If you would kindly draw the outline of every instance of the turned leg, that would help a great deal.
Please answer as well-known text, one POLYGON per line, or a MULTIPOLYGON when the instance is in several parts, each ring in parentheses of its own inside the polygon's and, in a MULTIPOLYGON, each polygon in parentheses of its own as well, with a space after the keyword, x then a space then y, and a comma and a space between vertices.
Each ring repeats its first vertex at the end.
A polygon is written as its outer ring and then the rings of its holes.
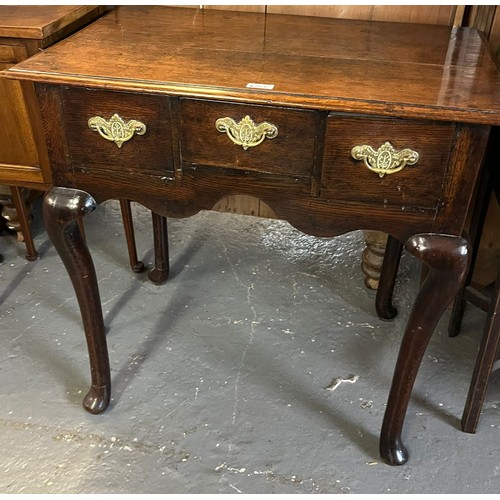
POLYGON ((364 280, 365 286, 369 289, 375 290, 378 289, 382 265, 384 261, 384 256, 387 239, 387 234, 379 231, 368 230, 364 231, 365 237, 365 243, 366 247, 362 253, 362 259, 361 268, 365 276, 364 280))
POLYGON ((155 284, 160 285, 167 281, 169 273, 169 258, 168 237, 167 218, 159 215, 152 212, 153 231, 154 239, 155 267, 148 274, 149 279, 155 284))
POLYGON ((120 199, 120 204, 123 222, 127 244, 130 264, 132 271, 136 273, 140 273, 144 271, 145 267, 142 261, 138 261, 135 238, 130 200, 124 199, 120 199))
POLYGON ((380 445, 380 453, 384 461, 392 465, 402 465, 408 460, 408 452, 402 441, 401 434, 405 416, 414 382, 422 359, 429 341, 436 325, 446 308, 460 288, 467 272, 469 260, 469 246, 466 240, 460 237, 435 234, 421 234, 410 238, 404 248, 429 266, 429 272, 418 293, 407 324, 396 365, 381 432, 380 445))
POLYGON ((83 402, 85 409, 91 413, 99 413, 105 410, 109 403, 111 390, 109 361, 99 291, 93 262, 86 244, 81 234, 78 223, 78 218, 92 212, 96 207, 96 202, 88 193, 75 189, 54 187, 45 196, 43 206, 44 219, 47 232, 70 276, 80 307, 89 353, 91 373, 91 387, 83 402))
POLYGON ((397 310, 393 305, 392 301, 393 293, 403 247, 400 241, 389 235, 386 246, 384 259, 381 271, 379 284, 377 291, 375 304, 378 317, 384 320, 392 320, 397 314, 397 310))

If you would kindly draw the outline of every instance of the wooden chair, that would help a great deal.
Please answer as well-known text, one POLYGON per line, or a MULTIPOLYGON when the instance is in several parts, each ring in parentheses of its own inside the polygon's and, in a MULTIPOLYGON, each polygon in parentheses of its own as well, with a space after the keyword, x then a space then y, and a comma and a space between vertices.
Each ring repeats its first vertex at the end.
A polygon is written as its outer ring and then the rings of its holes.
MULTIPOLYGON (((157 285, 162 285, 167 281, 169 274, 169 255, 168 232, 167 218, 152 212, 152 220, 154 251, 154 266, 147 275, 150 281, 157 285)), ((146 270, 143 262, 138 260, 135 239, 130 199, 119 199, 128 250, 130 266, 133 272, 140 273, 146 270)), ((82 220, 80 218, 79 223, 79 227, 83 237, 85 233, 82 220)))
MULTIPOLYGON (((20 188, 16 186, 10 186, 13 204, 18 216, 18 220, 20 231, 23 234, 24 242, 26 246, 26 259, 32 261, 38 259, 38 254, 35 247, 32 235, 27 207, 20 188)), ((143 261, 138 261, 130 199, 119 199, 127 246, 130 266, 133 272, 138 273, 143 272, 145 268, 143 261)), ((80 225, 81 234, 85 234, 82 223, 80 225)))
MULTIPOLYGON (((1 230, 8 230, 15 231, 19 241, 24 241, 26 248, 26 252, 25 256, 27 260, 36 260, 38 255, 34 246, 29 224, 30 201, 26 200, 22 188, 18 186, 9 186, 1 184, 0 187, 0 198, 1 212, 0 221, 2 226, 1 230)), ((31 192, 36 194, 36 191, 31 192)))
POLYGON ((495 290, 492 298, 488 302, 488 313, 470 386, 461 422, 462 431, 470 433, 475 433, 476 431, 482 407, 484 402, 489 380, 495 363, 498 357, 498 348, 500 344, 500 273, 499 271, 495 284, 495 290))
POLYGON ((500 202, 500 176, 498 172, 498 161, 500 134, 499 129, 493 129, 490 141, 490 145, 485 163, 483 178, 480 183, 475 206, 470 225, 470 239, 473 249, 472 260, 467 278, 464 287, 455 299, 449 327, 449 334, 452 338, 459 333, 465 308, 467 302, 479 307, 487 312, 487 316, 466 402, 461 422, 463 432, 475 433, 476 431, 488 384, 494 365, 499 353, 500 337, 500 266, 497 272, 494 290, 491 297, 479 292, 471 287, 472 276, 488 206, 492 192, 500 202))

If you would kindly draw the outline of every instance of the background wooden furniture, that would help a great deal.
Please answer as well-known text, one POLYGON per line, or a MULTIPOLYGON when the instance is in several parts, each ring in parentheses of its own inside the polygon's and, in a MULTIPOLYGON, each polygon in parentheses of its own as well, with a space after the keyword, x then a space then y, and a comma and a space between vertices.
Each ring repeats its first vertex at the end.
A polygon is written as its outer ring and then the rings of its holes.
MULTIPOLYGON (((495 362, 498 357, 498 350, 500 342, 500 265, 497 266, 496 278, 494 289, 491 293, 482 293, 475 287, 471 286, 475 262, 477 261, 479 248, 490 198, 493 194, 497 201, 500 200, 500 176, 498 172, 498 160, 500 152, 500 128, 496 127, 492 132, 484 169, 478 191, 474 210, 472 214, 469 232, 473 247, 472 262, 463 288, 455 299, 449 326, 449 335, 453 337, 459 333, 467 301, 485 311, 487 315, 484 328, 464 410, 461 423, 463 431, 472 433, 476 431, 488 384, 495 362)), ((499 227, 497 218, 497 232, 499 227)))
MULTIPOLYGON (((484 222, 482 226, 476 260, 471 279, 471 286, 481 294, 495 282, 498 267, 500 263, 500 229, 498 223, 500 219, 500 205, 494 190, 486 202, 486 210, 484 222)), ((496 56, 497 64, 500 65, 500 7, 493 5, 472 6, 467 24, 476 28, 482 32, 489 41, 492 52, 496 56)), ((499 167, 497 159, 497 164, 495 168, 499 167)), ((481 200, 481 204, 485 203, 481 200)))
MULTIPOLYGON (((0 183, 9 187, 11 202, 16 211, 10 209, 8 218, 14 219, 17 212, 17 221, 13 221, 12 227, 19 228, 19 239, 25 241, 27 250, 26 257, 30 260, 36 259, 37 255, 31 235, 27 205, 28 194, 26 188, 45 191, 51 184, 51 177, 37 111, 30 116, 28 108, 37 109, 33 88, 26 84, 23 93, 18 82, 0 79, 0 128, 2 136, 0 142, 0 183)), ((5 69, 37 53, 93 21, 105 12, 105 7, 87 6, 62 6, 54 5, 46 6, 37 5, 33 6, 0 6, 0 70, 5 69)), ((4 204, 8 203, 9 199, 4 190, 4 204)))

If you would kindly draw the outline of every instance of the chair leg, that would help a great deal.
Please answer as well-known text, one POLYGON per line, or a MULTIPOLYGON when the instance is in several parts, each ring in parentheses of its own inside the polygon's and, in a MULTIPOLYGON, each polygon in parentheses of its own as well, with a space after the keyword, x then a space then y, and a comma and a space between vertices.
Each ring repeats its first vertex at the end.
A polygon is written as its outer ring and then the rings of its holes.
POLYGON ((145 267, 142 261, 138 261, 135 237, 130 200, 124 199, 120 199, 120 204, 123 222, 127 244, 129 257, 130 266, 133 272, 140 273, 144 271, 145 267))
POLYGON ((488 383, 496 357, 497 351, 500 341, 500 270, 495 285, 495 291, 488 310, 488 314, 469 390, 461 422, 462 431, 475 434, 488 383))
POLYGON ((392 320, 397 314, 397 310, 394 306, 392 301, 393 293, 403 247, 402 243, 389 234, 387 242, 384 259, 381 271, 380 279, 375 302, 377 314, 380 319, 387 320, 392 320))
POLYGON ((169 273, 169 258, 168 235, 168 231, 167 218, 152 212, 153 231, 154 239, 155 265, 148 275, 150 281, 158 285, 164 284, 167 281, 169 273))
POLYGON ((482 173, 476 198, 475 205, 470 224, 469 233, 469 237, 472 247, 472 255, 469 269, 463 286, 455 298, 453 304, 448 330, 449 337, 454 337, 459 334, 466 305, 465 292, 466 288, 470 286, 478 253, 479 246, 484 225, 493 188, 492 187, 491 177, 487 168, 485 168, 482 173))
POLYGON ((26 259, 32 261, 37 259, 38 255, 33 242, 29 220, 24 199, 20 188, 16 186, 10 186, 11 194, 15 208, 19 218, 19 223, 23 234, 27 252, 25 255, 26 259))

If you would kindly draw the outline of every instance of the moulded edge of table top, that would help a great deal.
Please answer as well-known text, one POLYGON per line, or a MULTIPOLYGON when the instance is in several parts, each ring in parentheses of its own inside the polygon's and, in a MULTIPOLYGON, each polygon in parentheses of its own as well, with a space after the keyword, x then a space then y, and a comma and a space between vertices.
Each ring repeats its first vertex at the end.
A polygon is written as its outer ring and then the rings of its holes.
MULTIPOLYGON (((333 84, 332 91, 315 89, 294 80, 296 73, 288 70, 279 76, 287 78, 279 90, 249 89, 244 87, 231 71, 208 73, 212 66, 201 71, 190 69, 180 71, 181 65, 172 65, 172 54, 183 52, 177 47, 161 65, 161 59, 170 42, 164 42, 152 52, 153 62, 146 67, 147 58, 141 62, 142 51, 130 60, 123 58, 130 40, 134 51, 140 50, 140 46, 135 45, 135 36, 126 37, 121 24, 122 17, 118 8, 82 32, 50 49, 1 74, 9 78, 44 83, 161 94, 241 101, 284 106, 442 120, 493 125, 500 125, 500 75, 495 72, 494 64, 479 38, 475 36, 476 51, 472 53, 481 60, 471 76, 464 73, 463 89, 458 85, 464 66, 416 63, 396 61, 395 69, 387 72, 387 79, 399 77, 398 90, 394 94, 373 85, 369 92, 350 93, 347 76, 342 73, 342 66, 348 71, 352 61, 339 54, 332 56, 332 64, 343 81, 340 90, 333 84), (96 60, 80 66, 83 55, 75 56, 72 42, 80 48, 88 42, 87 51, 94 53, 104 33, 118 29, 121 34, 118 47, 113 42, 114 36, 106 37, 107 49, 116 53, 103 52, 109 60, 96 53, 96 60), (414 89, 424 89, 427 82, 433 85, 428 97, 418 98, 409 91, 400 91, 405 84, 405 71, 411 70, 414 79, 422 80, 422 85, 414 89), (450 83, 449 99, 441 100, 442 86, 450 83), (458 77, 441 76, 455 70, 458 77), (422 75, 414 66, 421 67, 422 75), (165 79, 169 76, 174 78, 169 81, 165 79)), ((219 45, 204 47, 200 54, 201 47, 189 42, 187 48, 194 51, 187 59, 188 63, 204 65, 208 61, 218 61, 222 55, 242 69, 245 79, 253 74, 253 67, 262 76, 261 58, 265 56, 269 60, 288 63, 294 58, 297 64, 306 65, 309 69, 322 67, 317 57, 298 54, 285 55, 235 50, 230 46, 222 52, 219 45)), ((385 78, 387 60, 374 60, 371 56, 354 60, 363 67, 361 72, 368 73, 370 69, 378 68, 377 85, 385 78)), ((243 24, 261 23, 262 14, 240 14, 243 24)), ((131 35, 137 35, 140 16, 134 15, 128 10, 129 25, 135 23, 131 35)), ((192 14, 183 9, 176 9, 184 23, 192 14)), ((299 17, 273 14, 272 18, 287 21, 299 17)), ((306 25, 317 23, 332 23, 332 20, 305 20, 306 25)), ((358 21, 355 25, 362 31, 369 24, 358 21)), ((386 24, 392 30, 400 31, 397 23, 386 24)), ((210 40, 215 27, 211 25, 206 39, 210 40)), ((221 37, 218 31, 214 43, 220 45, 221 37)), ((182 30, 177 24, 172 24, 170 15, 170 27, 182 30)), ((153 26, 153 32, 163 33, 158 26, 153 26)), ((220 15, 211 10, 210 19, 220 15)), ((416 85, 411 79, 407 82, 416 85)))

